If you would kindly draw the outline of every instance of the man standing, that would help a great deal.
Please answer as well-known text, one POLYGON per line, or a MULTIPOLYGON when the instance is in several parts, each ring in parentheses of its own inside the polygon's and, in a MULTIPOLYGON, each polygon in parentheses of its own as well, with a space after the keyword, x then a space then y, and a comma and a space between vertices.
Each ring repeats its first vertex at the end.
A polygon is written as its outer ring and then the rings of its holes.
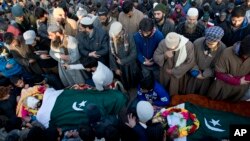
POLYGON ((60 25, 63 30, 64 30, 64 34, 69 35, 75 37, 77 33, 77 25, 76 21, 67 17, 66 14, 63 9, 58 7, 59 8, 55 8, 53 11, 53 17, 55 18, 56 24, 60 25))
POLYGON ((98 13, 99 21, 100 22, 103 29, 104 30, 107 32, 108 32, 112 23, 116 21, 115 19, 111 17, 107 8, 103 7, 99 9, 97 15, 98 13))
POLYGON ((195 61, 194 54, 194 47, 192 43, 185 37, 174 32, 170 32, 166 37, 165 39, 160 42, 158 47, 155 51, 154 56, 154 61, 161 67, 160 76, 160 80, 161 84, 163 84, 167 90, 169 90, 170 95, 179 94, 184 94, 185 92, 186 87, 187 83, 185 75, 194 65, 195 61))
POLYGON ((118 21, 122 23, 122 25, 127 33, 132 34, 138 31, 139 27, 139 24, 141 20, 142 20, 144 16, 143 13, 133 7, 133 5, 132 1, 124 1, 123 5, 122 6, 122 11, 119 15, 119 17, 118 21))
POLYGON ((249 45, 250 47, 250 35, 248 35, 241 41, 234 44, 234 46, 225 49, 220 57, 220 58, 216 64, 215 69, 215 74, 217 79, 214 82, 210 88, 208 92, 208 96, 214 99, 221 100, 230 100, 237 101, 242 99, 247 91, 250 85, 250 50, 249 45))
POLYGON ((63 65, 68 64, 74 64, 79 62, 80 55, 78 50, 77 41, 74 37, 70 36, 64 34, 61 28, 57 25, 50 25, 48 28, 48 36, 51 40, 51 48, 49 54, 50 56, 58 62, 58 65, 59 75, 62 82, 65 87, 72 86, 72 85, 85 82, 84 77, 85 73, 78 70, 66 70, 63 65))
POLYGON ((241 7, 235 7, 235 8, 232 12, 231 16, 231 20, 230 22, 226 22, 220 25, 220 27, 222 27, 225 33, 224 38, 223 36, 222 40, 227 46, 228 47, 232 46, 232 45, 238 41, 240 41, 244 39, 250 32, 250 26, 248 23, 247 18, 245 18, 245 10, 241 7))
POLYGON ((176 30, 177 33, 182 35, 189 39, 192 42, 197 39, 203 36, 205 28, 202 24, 197 21, 198 17, 198 12, 197 8, 190 8, 187 13, 186 20, 187 21, 180 23, 181 24, 177 25, 176 30))
POLYGON ((161 31, 164 37, 170 32, 174 32, 175 30, 175 26, 174 21, 169 18, 168 19, 169 10, 167 10, 167 8, 164 4, 160 3, 158 4, 157 4, 153 10, 154 12, 154 18, 156 23, 156 27, 161 31))
POLYGON ((76 37, 79 43, 79 50, 82 57, 90 57, 95 58, 103 63, 107 65, 108 59, 109 43, 109 39, 107 34, 102 28, 94 27, 94 25, 93 24, 96 18, 95 16, 85 16, 80 22, 79 31, 80 31, 76 37))
POLYGON ((137 58, 141 65, 143 78, 149 76, 151 71, 152 71, 156 80, 160 79, 159 78, 159 68, 157 64, 155 64, 153 57, 153 55, 161 40, 164 39, 164 38, 161 32, 157 29, 154 26, 153 20, 148 18, 144 18, 140 23, 139 27, 140 31, 135 34, 134 33, 134 38, 137 50, 137 58))

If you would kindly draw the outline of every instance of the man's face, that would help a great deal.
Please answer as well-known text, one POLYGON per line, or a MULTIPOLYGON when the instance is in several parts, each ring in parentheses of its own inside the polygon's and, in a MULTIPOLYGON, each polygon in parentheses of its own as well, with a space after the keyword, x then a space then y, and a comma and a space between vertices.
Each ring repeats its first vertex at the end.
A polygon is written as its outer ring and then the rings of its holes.
POLYGON ((134 12, 130 11, 126 14, 128 17, 132 17, 133 13, 134 12))
POLYGON ((108 21, 108 17, 104 15, 103 16, 99 16, 99 19, 102 25, 106 25, 108 21))
POLYGON ((56 37, 56 33, 50 32, 48 32, 48 36, 50 40, 54 40, 56 37))
POLYGON ((63 24, 65 21, 65 15, 60 14, 55 18, 56 20, 59 24, 63 24))
POLYGON ((165 15, 164 16, 163 12, 159 11, 154 11, 154 17, 156 21, 157 23, 158 21, 158 23, 162 21, 165 15))
POLYGON ((212 49, 217 47, 218 43, 219 42, 216 42, 206 41, 206 44, 208 48, 212 49))
POLYGON ((197 22, 197 20, 198 16, 187 16, 187 23, 191 25, 195 25, 197 22))
POLYGON ((241 26, 244 20, 244 17, 232 17, 231 19, 232 25, 233 27, 237 28, 241 26))
POLYGON ((51 42, 52 46, 56 47, 60 47, 59 46, 61 43, 62 42, 60 36, 56 35, 56 33, 49 32, 48 35, 50 36, 48 36, 51 40, 51 42))
POLYGON ((153 31, 142 31, 142 33, 143 37, 148 38, 151 36, 152 32, 153 31))
POLYGON ((216 0, 217 5, 218 4, 221 4, 222 2, 222 0, 216 0))
POLYGON ((21 79, 19 79, 17 83, 14 85, 19 88, 24 88, 25 84, 23 80, 21 79))

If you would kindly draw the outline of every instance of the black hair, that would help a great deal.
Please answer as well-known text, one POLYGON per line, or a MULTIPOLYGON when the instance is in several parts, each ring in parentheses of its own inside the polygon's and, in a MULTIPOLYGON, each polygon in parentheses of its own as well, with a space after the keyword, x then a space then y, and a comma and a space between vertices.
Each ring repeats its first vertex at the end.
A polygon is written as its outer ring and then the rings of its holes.
POLYGON ((164 129, 162 123, 153 123, 147 127, 146 131, 148 138, 149 141, 162 141, 164 137, 164 129))
POLYGON ((7 122, 5 126, 6 131, 9 132, 15 129, 21 130, 22 124, 22 119, 18 117, 11 117, 7 122))
POLYGON ((154 23, 152 19, 148 18, 144 18, 140 21, 139 26, 139 28, 140 30, 145 32, 152 31, 154 27, 154 23))
POLYGON ((132 12, 133 6, 133 2, 128 0, 124 1, 124 3, 122 5, 122 11, 126 14, 130 12, 131 10, 132 12))
POLYGON ((10 32, 6 32, 3 37, 5 43, 7 44, 11 44, 14 39, 14 34, 10 32))
POLYGON ((250 56, 250 46, 249 48, 250 44, 250 35, 247 36, 242 40, 240 45, 239 54, 240 56, 245 55, 250 56))
POLYGON ((45 131, 41 128, 36 126, 35 126, 31 128, 27 136, 27 141, 45 141, 46 139, 45 131))
POLYGON ((98 62, 95 58, 89 57, 85 58, 81 58, 80 60, 81 64, 85 67, 83 68, 90 68, 97 67, 98 66, 98 62))
POLYGON ((119 131, 114 127, 114 126, 110 125, 106 127, 104 133, 105 131, 105 141, 119 141, 120 139, 119 131))
POLYGON ((154 82, 155 82, 153 77, 154 76, 150 75, 146 77, 145 77, 140 81, 140 85, 142 89, 151 90, 154 88, 154 82))
POLYGON ((39 7, 38 6, 35 10, 35 17, 38 19, 42 18, 42 16, 43 18, 46 13, 47 15, 47 13, 43 8, 39 7))
POLYGON ((10 79, 10 82, 15 85, 15 83, 16 85, 18 81, 22 79, 22 77, 18 75, 14 75, 16 76, 12 76, 10 79))
POLYGON ((95 135, 93 130, 91 129, 93 128, 89 128, 91 127, 84 125, 86 126, 81 126, 79 129, 79 135, 82 140, 87 141, 93 141, 95 139, 95 135))
POLYGON ((231 17, 245 17, 246 12, 244 8, 240 6, 238 6, 234 8, 231 14, 231 17))

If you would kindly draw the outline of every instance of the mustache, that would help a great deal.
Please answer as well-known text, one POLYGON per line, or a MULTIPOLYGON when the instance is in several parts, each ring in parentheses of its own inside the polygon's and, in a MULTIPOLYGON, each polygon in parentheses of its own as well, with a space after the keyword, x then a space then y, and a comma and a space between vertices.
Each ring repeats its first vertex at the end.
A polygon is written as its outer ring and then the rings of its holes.
POLYGON ((55 47, 59 47, 60 46, 62 42, 59 36, 56 36, 55 40, 52 41, 52 46, 55 47))

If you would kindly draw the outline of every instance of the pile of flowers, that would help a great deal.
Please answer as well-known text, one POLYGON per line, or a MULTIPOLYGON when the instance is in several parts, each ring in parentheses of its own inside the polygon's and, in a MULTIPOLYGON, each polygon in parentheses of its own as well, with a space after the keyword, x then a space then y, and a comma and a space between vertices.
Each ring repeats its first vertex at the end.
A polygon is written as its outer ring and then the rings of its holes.
POLYGON ((183 116, 180 119, 181 121, 185 120, 186 124, 190 119, 193 123, 192 124, 184 127, 180 127, 180 125, 174 125, 170 126, 167 130, 167 135, 168 135, 172 138, 177 138, 186 136, 195 132, 199 127, 200 123, 197 118, 195 114, 193 113, 191 113, 187 110, 182 108, 178 108, 173 107, 166 109, 164 108, 159 112, 155 115, 152 121, 153 123, 157 123, 160 122, 166 127, 168 122, 167 121, 167 117, 175 113, 179 113, 183 116))

